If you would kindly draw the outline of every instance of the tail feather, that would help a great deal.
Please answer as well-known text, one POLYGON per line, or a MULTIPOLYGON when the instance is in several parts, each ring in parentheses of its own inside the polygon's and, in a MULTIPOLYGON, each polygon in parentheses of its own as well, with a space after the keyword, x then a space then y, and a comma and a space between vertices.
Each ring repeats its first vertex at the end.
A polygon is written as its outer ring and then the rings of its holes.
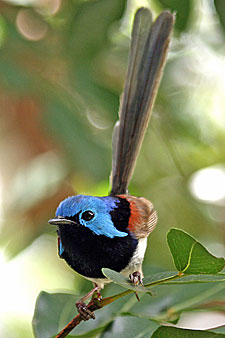
POLYGON ((130 180, 132 176, 136 161, 150 117, 163 69, 167 53, 174 20, 173 15, 169 12, 165 11, 160 14, 156 21, 152 23, 152 14, 147 8, 140 8, 137 12, 135 17, 132 34, 131 47, 125 84, 120 106, 119 119, 115 126, 113 136, 113 154, 111 180, 112 189, 110 195, 122 194, 126 194, 130 180))

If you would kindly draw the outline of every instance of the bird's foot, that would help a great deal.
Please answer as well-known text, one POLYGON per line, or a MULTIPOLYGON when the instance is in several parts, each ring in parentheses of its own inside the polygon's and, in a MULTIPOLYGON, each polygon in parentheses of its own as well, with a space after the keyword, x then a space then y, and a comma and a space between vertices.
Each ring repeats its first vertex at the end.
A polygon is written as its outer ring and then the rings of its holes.
POLYGON ((91 302, 97 302, 101 300, 101 296, 100 289, 95 283, 95 286, 91 291, 76 302, 76 305, 78 312, 84 321, 86 321, 92 318, 93 319, 95 319, 95 313, 88 309, 88 305, 85 304, 84 301, 91 297, 91 302))
MULTIPOLYGON (((143 286, 143 283, 141 273, 138 271, 137 271, 133 272, 133 273, 129 275, 129 278, 131 282, 134 286, 141 285, 143 286)), ((140 299, 137 292, 135 292, 136 297, 139 302, 140 300, 140 299)))
POLYGON ((95 315, 94 312, 90 311, 85 303, 81 300, 80 300, 76 302, 76 306, 79 313, 83 320, 86 321, 92 318, 93 319, 95 319, 95 315))
POLYGON ((133 273, 129 275, 129 278, 132 284, 136 285, 134 286, 141 285, 143 286, 143 283, 141 273, 138 271, 137 271, 133 272, 133 273))

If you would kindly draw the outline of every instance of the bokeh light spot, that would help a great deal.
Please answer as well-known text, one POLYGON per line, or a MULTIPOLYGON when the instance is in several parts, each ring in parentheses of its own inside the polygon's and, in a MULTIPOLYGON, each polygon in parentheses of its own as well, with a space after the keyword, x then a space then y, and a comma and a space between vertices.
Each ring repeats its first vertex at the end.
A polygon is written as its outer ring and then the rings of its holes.
POLYGON ((42 39, 46 35, 48 28, 47 23, 42 20, 39 16, 35 14, 32 10, 28 9, 21 9, 18 13, 16 20, 16 24, 18 29, 22 36, 29 40, 34 41, 38 41, 42 39))
POLYGON ((222 166, 213 166, 215 167, 206 168, 199 171, 192 175, 190 182, 190 190, 194 197, 202 201, 214 203, 221 202, 225 199, 225 168, 222 166))

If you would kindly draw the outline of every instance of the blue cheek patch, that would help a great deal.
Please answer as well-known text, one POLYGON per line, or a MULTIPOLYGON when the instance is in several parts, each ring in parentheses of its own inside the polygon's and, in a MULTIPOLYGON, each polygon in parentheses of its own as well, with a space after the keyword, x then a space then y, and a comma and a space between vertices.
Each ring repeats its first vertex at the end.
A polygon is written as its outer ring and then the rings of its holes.
POLYGON ((128 235, 127 233, 117 230, 112 222, 110 214, 104 213, 105 214, 98 213, 97 217, 92 221, 86 222, 81 219, 80 222, 81 224, 85 226, 91 230, 97 235, 102 235, 106 236, 110 238, 119 237, 124 237, 128 235))
POLYGON ((64 247, 62 245, 60 238, 58 238, 58 252, 60 257, 61 257, 64 251, 64 247))

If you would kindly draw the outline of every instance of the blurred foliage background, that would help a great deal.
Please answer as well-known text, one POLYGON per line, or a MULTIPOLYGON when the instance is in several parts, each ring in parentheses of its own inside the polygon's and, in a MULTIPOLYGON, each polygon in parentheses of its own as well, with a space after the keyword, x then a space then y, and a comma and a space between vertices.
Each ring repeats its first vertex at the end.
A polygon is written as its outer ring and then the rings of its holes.
POLYGON ((150 6, 156 16, 164 7, 176 13, 176 24, 168 60, 150 124, 137 165, 130 189, 130 193, 149 198, 154 203, 159 215, 158 227, 150 237, 145 261, 144 272, 150 266, 173 269, 166 242, 166 233, 171 226, 181 228, 196 237, 216 255, 224 255, 225 225, 225 76, 225 5, 224 0, 172 0, 29 0, 9 1, 0 1, 0 220, 0 267, 1 275, 0 336, 5 338, 32 337, 31 320, 37 294, 42 290, 71 290, 75 293, 80 293, 91 285, 68 268, 57 256, 57 242, 55 230, 46 223, 52 217, 59 202, 69 195, 78 193, 98 195, 106 195, 109 190, 109 177, 111 166, 111 136, 114 124, 118 117, 119 97, 122 91, 125 76, 133 15, 137 8, 143 5, 150 6))

